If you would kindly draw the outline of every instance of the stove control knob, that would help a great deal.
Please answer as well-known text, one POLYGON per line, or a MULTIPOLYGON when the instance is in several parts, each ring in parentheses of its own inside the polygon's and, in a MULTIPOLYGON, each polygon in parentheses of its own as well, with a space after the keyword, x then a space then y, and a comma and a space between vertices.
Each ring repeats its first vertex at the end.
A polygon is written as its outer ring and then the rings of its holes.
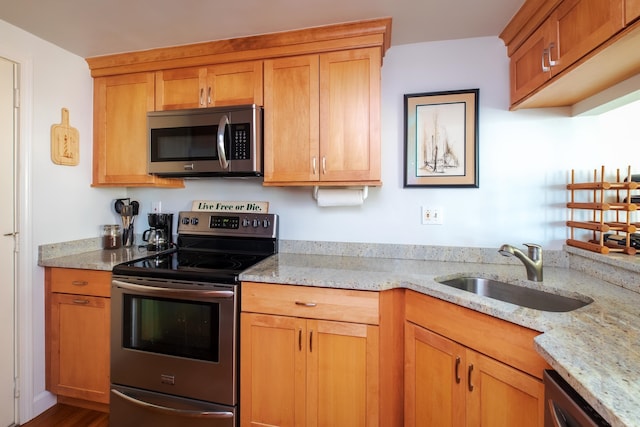
POLYGON ((264 219, 263 222, 263 227, 265 228, 269 228, 270 224, 270 221, 268 219, 264 219))
POLYGON ((182 224, 187 225, 190 223, 190 219, 187 217, 183 217, 182 220, 182 224))
POLYGON ((260 223, 258 219, 254 219, 253 222, 253 227, 256 228, 260 225, 260 223))
POLYGON ((242 226, 244 227, 248 227, 251 223, 249 219, 248 218, 244 218, 242 222, 242 226))
POLYGON ((191 220, 191 224, 195 226, 196 224, 197 226, 199 222, 198 218, 192 218, 191 220))

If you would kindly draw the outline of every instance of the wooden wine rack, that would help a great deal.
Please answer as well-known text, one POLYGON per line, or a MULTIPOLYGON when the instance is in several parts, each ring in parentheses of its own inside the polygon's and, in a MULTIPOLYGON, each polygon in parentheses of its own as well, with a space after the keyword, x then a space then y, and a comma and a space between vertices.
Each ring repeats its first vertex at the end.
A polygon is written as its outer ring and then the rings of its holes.
POLYGON ((640 188, 640 183, 632 181, 629 167, 625 178, 621 181, 619 168, 616 173, 616 182, 608 182, 604 180, 605 168, 602 166, 599 180, 596 169, 593 173, 593 181, 585 183, 574 183, 574 170, 571 171, 571 183, 566 186, 570 193, 570 201, 566 204, 570 211, 570 220, 566 222, 570 230, 570 238, 565 241, 568 245, 603 254, 611 252, 620 252, 631 255, 636 255, 636 249, 630 245, 630 234, 636 232, 640 225, 631 221, 632 212, 638 210, 639 205, 631 202, 631 191, 640 188), (592 210, 592 220, 574 221, 574 210, 592 210), (592 233, 591 239, 584 241, 574 238, 574 233, 576 229, 586 230, 592 233), (588 202, 576 202, 575 196, 577 191, 592 191, 588 202), (613 233, 620 237, 620 243, 604 240, 605 233, 613 233))

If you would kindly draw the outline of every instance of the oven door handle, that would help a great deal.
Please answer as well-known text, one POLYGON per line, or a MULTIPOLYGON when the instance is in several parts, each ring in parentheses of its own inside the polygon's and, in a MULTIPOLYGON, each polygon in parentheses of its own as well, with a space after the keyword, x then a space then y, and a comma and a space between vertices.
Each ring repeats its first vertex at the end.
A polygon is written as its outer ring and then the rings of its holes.
POLYGON ((120 288, 131 291, 162 296, 173 296, 182 297, 189 296, 213 298, 234 298, 234 292, 230 290, 201 290, 179 289, 170 289, 166 288, 142 285, 138 285, 117 280, 113 280, 112 284, 120 288))
POLYGON ((111 392, 115 395, 135 405, 164 414, 178 416, 182 417, 199 418, 223 419, 234 418, 234 413, 227 411, 218 411, 220 412, 186 410, 171 408, 140 400, 112 388, 111 392))

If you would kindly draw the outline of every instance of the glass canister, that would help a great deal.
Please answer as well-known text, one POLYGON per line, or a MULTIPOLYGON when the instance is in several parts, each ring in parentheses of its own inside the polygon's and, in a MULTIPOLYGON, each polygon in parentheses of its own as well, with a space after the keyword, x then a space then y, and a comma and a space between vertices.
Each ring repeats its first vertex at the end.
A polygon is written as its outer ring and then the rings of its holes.
POLYGON ((116 224, 103 225, 102 241, 103 243, 103 249, 117 249, 121 247, 122 241, 122 237, 120 226, 116 224))

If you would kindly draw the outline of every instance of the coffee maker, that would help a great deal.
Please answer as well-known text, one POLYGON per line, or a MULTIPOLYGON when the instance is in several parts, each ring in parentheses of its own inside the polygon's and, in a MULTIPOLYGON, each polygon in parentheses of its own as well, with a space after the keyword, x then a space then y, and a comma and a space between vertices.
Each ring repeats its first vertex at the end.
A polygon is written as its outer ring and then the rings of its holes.
POLYGON ((143 233, 143 240, 148 243, 147 246, 147 250, 157 251, 169 249, 173 242, 173 226, 173 214, 163 213, 149 213, 148 216, 149 229, 143 233))

